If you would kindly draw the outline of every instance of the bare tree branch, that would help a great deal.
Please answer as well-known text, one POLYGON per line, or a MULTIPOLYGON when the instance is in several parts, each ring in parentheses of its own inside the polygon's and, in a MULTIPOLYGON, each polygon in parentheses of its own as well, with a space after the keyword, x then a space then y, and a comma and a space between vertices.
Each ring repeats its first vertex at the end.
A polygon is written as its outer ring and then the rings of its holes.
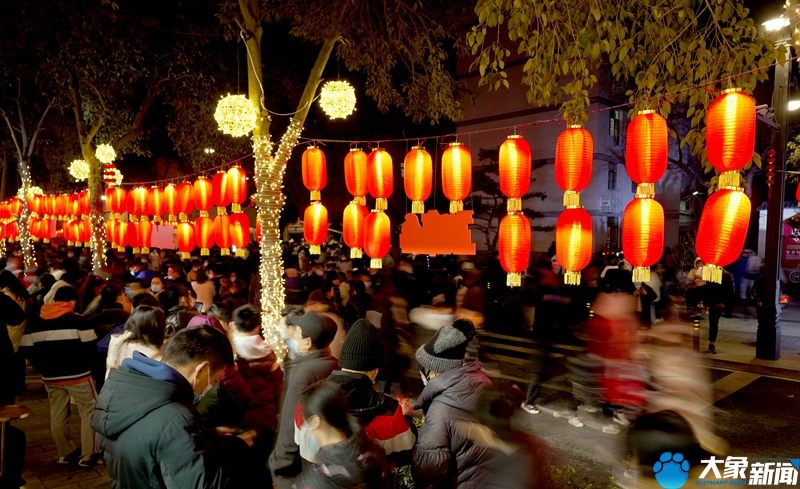
POLYGON ((32 138, 28 147, 27 156, 29 158, 31 157, 34 149, 37 138, 42 128, 43 122, 49 111, 53 105, 55 99, 51 99, 42 114, 36 127, 36 128, 32 134, 32 138))
POLYGON ((85 81, 93 90, 96 94, 103 108, 103 113, 95 124, 93 128, 88 132, 86 139, 85 144, 89 144, 97 133, 101 128, 105 122, 107 118, 109 112, 108 108, 100 91, 91 81, 87 79, 85 81))
POLYGON ((0 108, 0 112, 5 120, 9 128, 13 142, 14 142, 18 155, 21 159, 23 153, 21 149, 16 135, 10 120, 5 111, 0 108))
POLYGON ((140 135, 144 132, 144 117, 162 88, 171 79, 167 77, 154 82, 150 86, 148 90, 148 94, 137 114, 132 127, 130 131, 115 141, 113 144, 114 149, 118 152, 132 139, 140 135))
MULTIPOLYGON (((22 146, 23 150, 27 147, 28 143, 28 139, 26 130, 25 126, 26 126, 23 114, 22 103, 22 90, 21 81, 22 80, 18 79, 18 96, 16 100, 20 122, 20 129, 22 140, 22 146)), ((22 157, 22 153, 20 153, 20 157, 22 157)))
POLYGON ((77 76, 75 74, 72 70, 68 70, 70 78, 69 89, 73 107, 73 111, 76 123, 76 127, 81 145, 85 144, 88 140, 86 137, 86 125, 81 113, 82 107, 82 100, 79 89, 77 76))

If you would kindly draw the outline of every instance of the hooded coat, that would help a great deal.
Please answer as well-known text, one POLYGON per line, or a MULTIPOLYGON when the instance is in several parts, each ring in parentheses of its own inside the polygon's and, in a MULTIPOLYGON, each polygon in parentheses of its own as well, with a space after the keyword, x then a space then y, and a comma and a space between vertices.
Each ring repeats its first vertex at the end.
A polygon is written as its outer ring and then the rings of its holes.
POLYGON ((473 414, 482 391, 491 386, 491 380, 483 373, 479 364, 474 362, 443 373, 432 379, 423 390, 414 409, 422 409, 426 419, 420 430, 417 444, 413 451, 412 474, 418 487, 451 488, 483 488, 490 476, 486 466, 491 457, 490 449, 475 444, 468 436, 468 427, 471 422, 477 422, 473 414))
POLYGON ((306 467, 294 485, 295 489, 339 489, 349 488, 380 489, 389 487, 390 482, 389 471, 382 449, 368 438, 362 431, 356 431, 343 442, 321 448, 317 453, 317 462, 306 467))
POLYGON ((132 359, 124 360, 121 367, 111 371, 103 389, 97 399, 91 423, 92 428, 97 432, 99 446, 103 450, 112 488, 223 488, 227 479, 211 449, 212 437, 205 433, 203 420, 192 405, 194 394, 193 388, 181 374, 164 363, 149 359, 135 351, 132 359))

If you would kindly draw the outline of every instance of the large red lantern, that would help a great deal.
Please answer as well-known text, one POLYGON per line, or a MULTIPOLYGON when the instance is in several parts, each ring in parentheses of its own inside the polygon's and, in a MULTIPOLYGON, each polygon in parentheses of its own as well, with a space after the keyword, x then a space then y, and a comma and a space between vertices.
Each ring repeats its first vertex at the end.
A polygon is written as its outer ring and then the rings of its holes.
POLYGON ((230 215, 230 228, 231 246, 236 248, 235 255, 241 257, 245 257, 245 248, 249 242, 250 221, 247 215, 243 213, 234 213, 230 215))
POLYGON ((209 255, 209 249, 214 246, 215 238, 215 225, 214 220, 209 217, 199 217, 195 223, 195 234, 197 246, 201 248, 201 256, 205 256, 209 255))
POLYGON ((531 147, 520 135, 512 135, 500 146, 499 155, 499 176, 501 192, 508 198, 507 205, 508 212, 518 212, 522 210, 522 203, 521 198, 527 193, 531 183, 531 147))
MULTIPOLYGON (((188 215, 192 212, 195 207, 195 193, 197 186, 197 181, 194 186, 188 182, 182 182, 177 188, 177 209, 180 220, 186 220, 188 215)), ((203 183, 199 186, 203 187, 204 197, 205 200, 203 201, 205 214, 200 213, 207 216, 207 210, 211 208, 210 191, 210 181, 202 177, 203 183)))
POLYGON ((430 154, 421 146, 414 146, 405 158, 404 165, 404 185, 407 196, 412 202, 412 213, 417 214, 424 214, 424 201, 430 196, 432 189, 432 159, 430 154))
POLYGON ((722 267, 735 261, 741 253, 749 224, 751 204, 749 199, 742 190, 721 189, 717 191, 710 196, 705 205, 701 217, 697 235, 696 246, 698 256, 706 263, 703 268, 702 279, 718 283, 722 281, 722 267))
POLYGON ((7 224, 6 229, 6 237, 9 242, 14 242, 19 236, 19 230, 17 220, 13 220, 7 224))
POLYGON ((626 207, 623 218, 622 245, 624 255, 627 261, 634 265, 633 276, 633 282, 650 282, 650 271, 649 267, 656 263, 662 256, 664 245, 664 213, 663 208, 656 200, 649 198, 635 198, 626 207))
POLYGON ((373 211, 366 217, 364 225, 365 238, 364 239, 364 249, 366 253, 371 259, 370 264, 370 268, 377 269, 381 269, 383 265, 383 259, 389 251, 390 245, 391 226, 389 217, 384 213, 380 211, 373 211))
POLYGON ((522 283, 522 277, 529 263, 531 243, 531 228, 529 218, 519 213, 508 214, 501 222, 499 229, 498 248, 500 263, 504 270, 508 273, 507 280, 507 285, 511 287, 519 287, 522 283))
POLYGON ((350 254, 351 258, 361 258, 364 245, 365 233, 364 226, 365 220, 369 213, 369 211, 366 206, 358 203, 354 200, 345 208, 343 218, 343 237, 345 242, 351 249, 350 254))
POLYGON ((393 174, 392 159, 388 152, 381 148, 377 148, 372 151, 368 157, 367 161, 368 175, 368 184, 369 192, 376 200, 375 209, 384 211, 387 207, 387 200, 391 195, 393 191, 393 174))
POLYGON ((566 207, 580 206, 579 193, 587 187, 590 181, 592 173, 593 152, 594 152, 592 136, 588 131, 580 126, 570 126, 558 136, 555 157, 555 175, 557 184, 565 193, 563 203, 566 207))
POLYGON ((721 173, 718 188, 740 185, 738 171, 752 159, 754 152, 756 115, 755 102, 753 98, 737 89, 730 89, 714 100, 709 107, 706 117, 706 149, 709 163, 721 173))
POLYGON ((593 234, 592 221, 588 212, 581 207, 565 209, 558 218, 556 229, 556 253, 558 261, 565 271, 564 283, 570 285, 579 285, 581 277, 580 271, 588 265, 591 259, 593 244, 593 234))
POLYGON ((668 131, 665 119, 654 111, 647 110, 639 113, 629 124, 626 137, 626 170, 632 181, 638 184, 637 195, 650 197, 654 196, 654 183, 661 179, 666 170, 668 155, 668 131))
POLYGON ((22 200, 16 197, 10 199, 8 204, 12 217, 18 216, 22 214, 23 206, 22 200))
POLYGON ((213 195, 213 189, 212 182, 208 179, 204 177, 199 177, 194 183, 194 190, 193 194, 194 200, 194 206, 200 211, 200 215, 207 216, 207 212, 214 206, 213 195))
POLYGON ((178 206, 178 194, 177 187, 171 183, 166 185, 163 191, 164 201, 164 211, 168 214, 167 223, 174 223, 177 219, 176 215, 179 213, 178 206))
POLYGON ((146 215, 148 210, 147 203, 147 189, 144 187, 134 187, 128 194, 127 210, 130 216, 142 216, 146 215))
POLYGON ((80 206, 80 196, 77 192, 70 195, 69 202, 68 214, 74 219, 78 217, 82 214, 80 206))
MULTIPOLYGON (((106 221, 105 225, 106 235, 106 240, 111 243, 115 245, 115 237, 116 233, 115 230, 119 221, 119 220, 115 218, 111 218, 106 221)), ((72 236, 79 235, 79 231, 71 230, 72 236)), ((72 221, 76 223, 79 221, 72 221)))
POLYGON ((12 214, 9 203, 5 202, 0 202, 0 221, 4 221, 12 218, 12 214))
POLYGON ((367 155, 363 150, 356 148, 351 148, 344 161, 346 186, 348 190, 355 198, 356 202, 363 205, 366 203, 365 196, 369 191, 368 174, 368 159, 367 155))
POLYGON ((124 251, 128 243, 128 237, 127 228, 129 223, 118 219, 115 229, 114 227, 114 243, 117 247, 118 251, 124 251))
POLYGON ((231 224, 230 216, 226 214, 219 214, 214 218, 215 241, 220 250, 220 255, 229 255, 232 242, 230 234, 230 222, 231 224))
POLYGON ((91 222, 87 219, 79 221, 79 237, 82 242, 87 245, 89 244, 92 238, 91 222))
POLYGON ((178 248, 181 252, 182 259, 187 259, 191 258, 191 253, 196 246, 195 237, 195 230, 193 225, 188 222, 184 221, 179 223, 176 228, 176 243, 178 248))
POLYGON ((49 219, 55 215, 56 207, 56 197, 53 195, 44 196, 45 208, 45 213, 44 211, 45 217, 49 219))
POLYGON ((127 244, 132 247, 132 254, 139 254, 142 243, 140 229, 140 223, 136 221, 132 221, 128 223, 126 231, 127 231, 127 244))
POLYGON ((225 213, 225 207, 231 203, 230 195, 228 195, 227 172, 220 170, 214 176, 212 180, 212 199, 215 206, 216 204, 218 213, 225 213))
POLYGON ((63 230, 63 235, 66 240, 68 246, 76 246, 80 247, 82 245, 80 237, 80 220, 69 220, 64 223, 63 230))
POLYGON ((304 216, 304 234, 305 240, 310 244, 309 253, 312 255, 320 255, 320 246, 327 240, 328 228, 328 215, 327 210, 320 202, 314 202, 305 209, 304 216))
POLYGON ((321 191, 325 186, 327 182, 327 172, 325 155, 321 149, 314 146, 309 146, 304 152, 302 156, 302 178, 304 186, 311 191, 311 202, 321 200, 321 191))
POLYGON ((36 213, 40 213, 39 207, 41 202, 41 198, 33 194, 29 193, 26 198, 28 205, 29 212, 36 213))
POLYGON ((88 217, 91 213, 91 201, 90 192, 88 189, 80 192, 79 195, 79 199, 81 214, 88 217))
POLYGON ((472 177, 472 162, 469 150, 462 143, 454 142, 449 144, 448 148, 444 151, 442 159, 442 185, 444 194, 450 201, 450 213, 455 213, 463 210, 463 200, 470 194, 472 177))
POLYGON ((139 223, 139 230, 141 246, 141 253, 148 254, 152 245, 152 241, 153 223, 148 221, 143 221, 139 223))
POLYGON ((55 214, 58 216, 58 220, 63 221, 66 215, 69 207, 69 194, 61 194, 56 197, 56 210, 55 214))
POLYGON ((111 187, 107 189, 106 194, 107 199, 106 202, 110 212, 114 215, 116 219, 119 219, 121 214, 127 211, 127 191, 121 187, 111 187))
POLYGON ((159 187, 154 187, 149 188, 147 197, 148 207, 148 213, 154 215, 153 222, 157 223, 161 223, 161 216, 164 212, 166 207, 163 190, 159 187))
POLYGON ((40 223, 44 220, 38 217, 33 217, 28 220, 28 231, 31 236, 36 239, 40 238, 40 223))
POLYGON ((232 212, 241 212, 241 204, 247 199, 247 177, 245 172, 240 166, 232 166, 227 172, 227 194, 232 204, 232 212))

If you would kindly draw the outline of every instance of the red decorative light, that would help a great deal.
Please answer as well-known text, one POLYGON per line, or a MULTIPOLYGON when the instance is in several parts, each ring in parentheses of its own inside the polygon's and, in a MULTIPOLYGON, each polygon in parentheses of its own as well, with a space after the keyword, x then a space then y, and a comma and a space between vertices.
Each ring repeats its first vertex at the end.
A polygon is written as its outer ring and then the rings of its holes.
POLYGON ((221 255, 229 255, 232 242, 230 234, 230 222, 231 224, 230 216, 226 214, 219 214, 214 218, 215 237, 215 241, 220 250, 221 255))
POLYGON ((519 287, 522 283, 522 277, 529 263, 531 243, 531 227, 528 217, 517 213, 507 215, 501 222, 499 228, 498 247, 499 257, 501 265, 508 274, 507 285, 511 287, 519 287))
POLYGON ((738 171, 753 158, 754 151, 756 112, 754 99, 741 91, 735 89, 716 98, 709 107, 706 117, 706 148, 709 163, 720 172, 738 171))
POLYGON ((193 225, 188 222, 184 221, 179 223, 176 228, 176 243, 179 250, 181 251, 182 259, 188 259, 191 257, 191 253, 196 246, 195 237, 195 230, 193 225))
POLYGON ((702 275, 703 280, 721 283, 722 277, 722 267, 735 261, 741 253, 749 224, 751 205, 749 198, 740 190, 721 189, 715 192, 708 199, 703 209, 697 234, 696 247, 698 255, 705 263, 702 275))
POLYGON ((321 191, 325 186, 327 182, 327 172, 325 155, 321 149, 310 145, 304 152, 302 156, 302 179, 305 187, 311 191, 311 201, 319 201, 321 198, 321 191))
POLYGON ((144 187, 134 187, 128 194, 127 208, 129 215, 143 216, 146 215, 148 210, 147 205, 147 189, 144 187))
POLYGON ((164 214, 166 207, 163 190, 159 187, 151 187, 148 191, 147 201, 148 205, 148 214, 154 215, 153 222, 157 223, 161 223, 161 215, 164 214))
POLYGON ((355 197, 355 201, 362 205, 366 203, 365 196, 369 191, 368 174, 368 156, 364 151, 357 148, 352 148, 344 160, 346 186, 349 192, 355 197))
POLYGON ((472 177, 472 164, 471 155, 468 149, 458 142, 454 142, 449 144, 448 148, 444 151, 442 159, 442 186, 444 194, 450 201, 450 213, 454 213, 463 210, 463 200, 470 194, 472 177))
POLYGON ((152 239, 153 223, 148 221, 141 221, 139 224, 139 228, 141 247, 141 252, 144 254, 148 254, 150 250, 149 249, 152 245, 152 239))
POLYGON ((195 223, 195 234, 197 246, 201 248, 201 256, 205 256, 209 255, 209 249, 213 247, 215 242, 215 225, 214 220, 209 217, 199 217, 195 223))
POLYGON ((430 154, 421 146, 415 146, 411 150, 405 157, 404 180, 405 191, 407 196, 412 202, 412 213, 417 214, 424 214, 424 201, 430 196, 432 189, 432 159, 430 154))
POLYGON ((499 175, 501 192, 508 198, 507 207, 508 212, 518 212, 522 210, 521 198, 527 193, 531 183, 531 147, 519 134, 508 137, 501 146, 499 152, 499 175))
POLYGON ((591 134, 585 129, 579 126, 570 126, 558 136, 555 157, 555 175, 557 185, 565 192, 563 204, 567 207, 574 207, 580 205, 579 193, 587 187, 590 182, 592 171, 593 151, 593 140, 591 134))
POLYGON ((574 285, 579 285, 581 276, 580 271, 588 265, 591 259, 593 244, 593 231, 591 217, 585 209, 580 208, 568 208, 563 211, 557 220, 556 233, 556 253, 558 261, 565 270, 564 280, 565 284, 574 285))
POLYGON ((11 215, 10 217, 18 216, 22 214, 23 207, 23 203, 20 198, 15 197, 10 200, 8 204, 11 215))
POLYGON ((665 119, 659 114, 653 111, 643 111, 633 118, 628 127, 626 137, 626 170, 631 179, 638 184, 648 183, 652 184, 661 179, 666 171, 668 155, 668 131, 665 119))
POLYGON ((385 213, 378 211, 373 211, 366 217, 364 225, 365 238, 364 241, 364 250, 371 259, 370 268, 377 269, 381 269, 383 257, 389 252, 390 244, 391 226, 389 217, 385 213))
POLYGON ((217 212, 224 212, 224 208, 232 202, 229 195, 228 196, 227 172, 220 170, 214 176, 212 180, 212 197, 214 205, 218 207, 217 212))
POLYGON ((305 209, 304 216, 304 234, 305 240, 310 244, 309 253, 313 255, 320 255, 320 246, 327 240, 328 228, 328 215, 327 210, 320 202, 314 202, 305 209))
POLYGON ((655 199, 645 198, 636 198, 629 203, 624 212, 622 235, 622 246, 625 259, 634 266, 633 277, 633 282, 650 282, 650 272, 649 267, 656 263, 661 257, 664 249, 664 213, 663 208, 655 199))
POLYGON ((241 209, 240 205, 247 199, 247 177, 245 172, 240 166, 232 166, 227 173, 227 194, 233 205, 233 212, 239 212, 241 209))
MULTIPOLYGON (((187 219, 187 214, 191 213, 195 207, 195 194, 197 186, 197 181, 194 186, 188 182, 182 182, 177 188, 177 210, 179 215, 179 219, 183 220, 187 219)), ((202 178, 203 181, 200 185, 205 193, 204 207, 205 211, 211 208, 210 191, 210 182, 208 179, 202 178)))
POLYGON ((141 253, 140 249, 142 245, 141 240, 141 236, 139 222, 133 221, 128 223, 126 231, 127 239, 127 244, 132 247, 132 253, 137 254, 141 253))
POLYGON ((118 251, 124 251, 124 250, 128 243, 128 234, 127 232, 128 222, 118 220, 116 226, 113 231, 114 231, 114 239, 113 243, 117 246, 118 251))
POLYGON ((91 199, 89 189, 80 192, 79 194, 80 210, 82 215, 89 216, 91 213, 91 199))
POLYGON ((121 187, 111 187, 106 190, 106 204, 112 214, 115 214, 118 220, 120 214, 127 212, 127 191, 121 187))
POLYGON ((177 187, 171 183, 166 185, 163 192, 164 198, 164 211, 168 214, 167 221, 169 223, 174 223, 177 219, 176 215, 179 214, 178 199, 178 192, 177 187))
POLYGON ((194 200, 194 204, 201 213, 201 215, 207 215, 207 212, 214 206, 213 195, 213 189, 212 182, 208 179, 204 177, 199 177, 194 183, 194 190, 193 194, 194 200))
POLYGON ((361 258, 364 245, 365 233, 364 223, 369 211, 366 206, 353 201, 345 208, 343 218, 343 237, 345 242, 351 249, 350 258, 361 258))
POLYGON ((249 242, 250 221, 247 215, 243 213, 234 213, 230 215, 230 228, 229 232, 231 239, 231 246, 236 248, 236 256, 245 257, 245 248, 249 242))
POLYGON ((393 175, 392 158, 384 149, 378 148, 372 151, 368 157, 367 161, 369 193, 376 199, 375 209, 384 211, 387 207, 387 200, 391 195, 393 191, 393 175))

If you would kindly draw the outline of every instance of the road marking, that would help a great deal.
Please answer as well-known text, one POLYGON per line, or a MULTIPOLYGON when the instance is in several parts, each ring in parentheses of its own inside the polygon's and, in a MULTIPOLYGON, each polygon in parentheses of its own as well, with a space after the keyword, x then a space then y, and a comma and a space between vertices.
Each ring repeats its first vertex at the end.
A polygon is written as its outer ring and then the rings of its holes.
POLYGON ((506 350, 509 351, 513 351, 532 354, 537 352, 535 349, 516 346, 497 343, 488 342, 484 342, 480 345, 483 346, 506 350))
POLYGON ((712 384, 713 390, 712 405, 737 391, 745 387, 763 375, 750 372, 734 371, 732 373, 720 379, 712 384))

